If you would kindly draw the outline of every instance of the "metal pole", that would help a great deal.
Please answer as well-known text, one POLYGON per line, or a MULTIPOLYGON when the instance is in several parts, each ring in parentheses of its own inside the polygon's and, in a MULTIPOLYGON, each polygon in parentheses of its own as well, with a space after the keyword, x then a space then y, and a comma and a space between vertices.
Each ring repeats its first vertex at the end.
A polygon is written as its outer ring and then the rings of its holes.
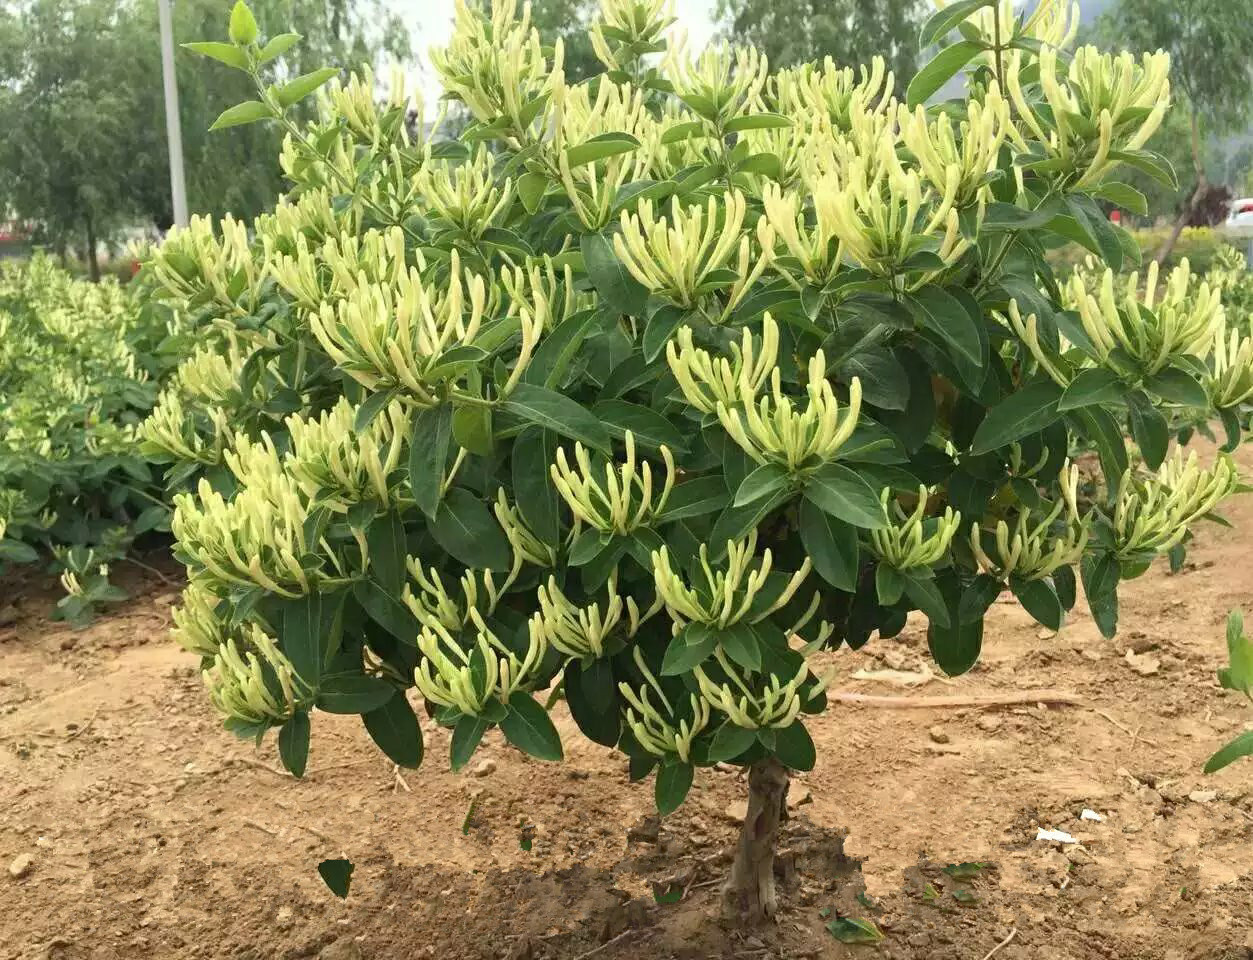
POLYGON ((165 110, 170 170, 170 178, 174 225, 184 227, 189 223, 184 174, 184 165, 178 104, 177 86, 174 62, 174 48, 170 0, 157 0, 159 18, 165 110))

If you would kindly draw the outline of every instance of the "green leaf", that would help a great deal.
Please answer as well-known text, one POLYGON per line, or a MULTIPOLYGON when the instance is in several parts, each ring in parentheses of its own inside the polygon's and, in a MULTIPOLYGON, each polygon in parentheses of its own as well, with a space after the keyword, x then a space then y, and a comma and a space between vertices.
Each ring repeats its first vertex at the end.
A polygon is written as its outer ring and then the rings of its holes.
POLYGON ((1220 749, 1209 758, 1203 768, 1203 773, 1210 774, 1222 769, 1240 758, 1253 756, 1253 731, 1247 731, 1220 749))
POLYGON ((433 518, 439 505, 447 460, 452 438, 452 407, 446 402, 438 406, 424 409, 415 418, 410 436, 410 446, 408 466, 411 491, 418 507, 428 519, 433 518))
POLYGON ((612 436, 623 440, 627 431, 632 433, 637 443, 650 448, 657 449, 664 446, 676 453, 687 451, 688 442, 678 428, 668 419, 650 408, 618 399, 599 401, 592 409, 592 414, 601 421, 612 436))
POLYGON ((1204 410, 1208 409, 1210 405, 1207 393, 1201 383, 1192 376, 1178 368, 1168 367, 1147 378, 1144 383, 1145 389, 1168 402, 1204 410))
POLYGON ((687 311, 675 305, 667 304, 655 311, 649 318, 642 340, 642 346, 645 359, 650 363, 662 353, 667 343, 688 316, 687 311))
POLYGON ((881 528, 887 524, 887 518, 878 493, 855 471, 841 464, 830 463, 823 466, 811 476, 804 490, 805 498, 830 515, 860 528, 873 529, 881 528))
POLYGON ((678 123, 668 127, 662 135, 660 141, 661 145, 666 145, 679 142, 697 136, 705 136, 705 124, 697 120, 678 123))
POLYGON ((528 214, 534 214, 539 208, 548 185, 548 179, 544 174, 531 172, 519 177, 517 184, 518 194, 528 214))
POLYGON ((905 589, 906 579, 897 568, 885 562, 880 562, 875 569, 875 581, 877 598, 881 606, 893 606, 899 601, 905 589))
POLYGON ((752 625, 746 622, 738 622, 730 625, 716 632, 716 636, 723 651, 732 661, 748 671, 760 671, 762 664, 761 652, 758 639, 752 625))
POLYGON ((1058 408, 1063 389, 1051 380, 1037 380, 1012 393, 989 411, 975 433, 970 452, 975 456, 996 450, 1033 433, 1039 432, 1057 420, 1060 415, 1058 408))
POLYGON ((366 532, 366 540, 369 556, 369 571, 372 579, 396 596, 400 595, 407 579, 406 565, 407 551, 407 541, 405 528, 398 512, 390 511, 377 517, 370 525, 366 532))
POLYGON ((904 580, 904 593, 911 603, 928 617, 929 621, 942 628, 950 627, 952 621, 945 598, 934 580, 923 577, 905 575, 904 580))
POLYGON ((1226 636, 1229 659, 1229 666, 1220 672, 1220 680, 1224 688, 1242 691, 1253 696, 1253 642, 1244 636, 1243 616, 1239 611, 1234 610, 1229 613, 1226 629, 1226 636))
POLYGON ((303 710, 297 710, 280 728, 278 736, 279 755, 284 768, 298 778, 302 778, 306 770, 310 743, 310 721, 308 713, 303 710))
POLYGON ((363 722, 371 738, 392 761, 402 767, 413 769, 419 768, 423 755, 423 739, 418 720, 403 691, 397 690, 385 704, 363 714, 363 722))
POLYGON ((984 629, 984 619, 981 612, 976 618, 968 608, 962 616, 961 606, 963 595, 961 578, 952 569, 939 572, 936 577, 936 584, 944 598, 949 610, 949 625, 944 627, 933 621, 928 626, 928 646, 934 661, 948 676, 957 676, 970 670, 979 659, 984 629))
POLYGON ((518 434, 512 449, 512 477, 514 501, 530 530, 544 542, 557 547, 560 537, 559 496, 551 478, 550 467, 555 459, 558 442, 557 433, 537 427, 528 427, 518 434))
POLYGON ((316 90, 340 72, 336 68, 326 67, 297 77, 278 88, 276 93, 279 103, 285 107, 290 106, 316 90))
POLYGON ((399 599, 399 595, 388 591, 367 577, 358 581, 353 587, 353 597, 369 617, 385 629, 398 640, 411 646, 415 643, 421 627, 408 607, 399 599))
POLYGON ((909 84, 906 94, 907 105, 912 108, 928 99, 972 59, 984 49, 984 44, 968 40, 964 40, 943 49, 915 75, 909 84))
POLYGON ((779 464, 767 463, 756 468, 742 481, 737 490, 733 502, 733 507, 741 507, 782 490, 787 486, 790 476, 787 470, 779 464))
POLYGON ((1064 611, 1060 600, 1051 583, 1044 579, 1026 580, 1011 576, 1009 585, 1011 590, 1024 608, 1037 622, 1053 631, 1060 630, 1064 619, 1064 611))
POLYGON ((860 918, 842 917, 826 924, 826 929, 834 938, 843 943, 852 944, 863 944, 878 943, 884 939, 883 934, 872 921, 860 918))
POLYGON ((1109 201, 1141 216, 1146 216, 1148 212, 1147 200, 1144 194, 1130 185, 1119 182, 1107 182, 1092 191, 1093 195, 1109 201))
MULTIPOLYGON (((1142 392, 1130 394, 1129 407, 1131 433, 1140 450, 1146 466, 1155 471, 1165 459, 1169 444, 1169 425, 1165 417, 1142 392)), ((1117 478, 1110 478, 1111 482, 1117 482, 1117 478)))
POLYGON ((603 452, 609 452, 609 436, 602 423, 585 408, 567 397, 546 388, 527 383, 518 383, 508 397, 499 403, 500 409, 516 417, 574 439, 603 452))
POLYGON ((497 522, 483 502, 469 491, 459 487, 453 487, 440 504, 429 527, 431 535, 442 549, 468 567, 501 571, 508 570, 512 559, 512 552, 507 539, 497 522))
POLYGON ((691 765, 677 761, 667 760, 658 771, 655 783, 655 799, 658 812, 663 816, 673 813, 684 801, 692 785, 695 771, 691 765))
POLYGON ((707 760, 712 763, 734 760, 752 747, 756 740, 756 731, 738 726, 728 720, 721 725, 713 736, 708 752, 707 760))
POLYGON ((367 429, 377 416, 393 400, 395 395, 390 391, 380 391, 369 396, 358 406, 354 420, 353 430, 359 433, 367 429))
POLYGON ((730 496, 722 476, 718 474, 709 474, 680 482, 673 488, 661 518, 664 522, 669 522, 707 515, 724 509, 729 504, 730 496))
POLYGON ((790 127, 793 123, 788 117, 773 113, 759 113, 734 117, 723 125, 724 133, 736 133, 749 130, 764 129, 776 129, 790 127))
POLYGON ((230 14, 228 34, 232 42, 241 47, 254 43, 258 37, 258 28, 254 15, 244 0, 237 0, 230 14))
POLYGON ((205 41, 180 44, 183 48, 215 60, 233 68, 246 71, 248 67, 248 61, 245 52, 236 45, 222 42, 205 41))
POLYGON ((938 10, 929 17, 921 29, 918 46, 921 51, 944 39, 958 24, 983 7, 991 5, 992 0, 959 0, 959 1, 938 10))
POLYGON ((548 761, 560 761, 563 757, 562 745, 556 729, 547 713, 530 695, 521 691, 515 691, 510 697, 508 702, 509 712, 500 723, 500 728, 509 742, 531 756, 548 761))
POLYGON ((327 886, 334 894, 342 899, 346 898, 349 891, 354 865, 349 859, 328 859, 319 863, 318 868, 319 874, 327 886))
POLYGON ((1003 587, 1002 583, 994 577, 985 573, 980 573, 968 584, 962 592, 958 608, 958 620, 962 623, 971 623, 982 619, 987 611, 1000 595, 1003 587))
POLYGON ((572 658, 564 670, 564 687, 565 699, 580 730, 592 741, 608 747, 616 746, 621 734, 620 696, 614 681, 612 665, 608 659, 597 659, 585 662, 572 658))
POLYGON ((774 754, 779 761, 791 769, 808 772, 814 768, 816 761, 816 750, 813 740, 802 722, 798 719, 786 728, 774 728, 774 754))
POLYGON ((649 291, 639 283, 619 260, 610 240, 602 234, 587 234, 582 237, 581 246, 585 265, 589 278, 599 294, 609 306, 620 313, 636 316, 643 316, 649 291))
POLYGON ((316 700, 317 707, 325 712, 340 714, 364 714, 381 706, 394 696, 395 688, 381 678, 357 674, 334 674, 323 677, 316 700))
POLYGON ((32 563, 38 560, 39 555, 37 550, 24 542, 9 538, 10 539, 0 539, 0 559, 11 563, 20 564, 32 563))
POLYGON ((1031 230, 1044 226, 1054 218, 1056 211, 1051 205, 1028 209, 1009 203, 995 201, 988 204, 982 226, 987 231, 1031 230))
POLYGON ((693 623, 686 626, 671 638, 664 655, 661 670, 661 676, 671 676, 687 673, 712 655, 718 643, 718 637, 709 626, 699 623, 693 623))
POLYGON ((210 127, 210 131, 246 124, 273 117, 274 113, 267 105, 259 101, 247 101, 229 108, 221 113, 210 127))
POLYGON ((574 168, 603 159, 636 150, 640 144, 637 138, 626 133, 612 132, 594 137, 586 142, 566 149, 566 159, 570 168, 574 168))
POLYGON ((928 285, 909 295, 906 302, 920 324, 937 335, 972 366, 981 370, 986 362, 984 346, 976 321, 959 299, 938 286, 928 285))
POLYGON ((1081 577, 1090 611, 1102 635, 1111 639, 1117 631, 1118 609, 1117 589, 1120 577, 1119 562, 1113 553, 1108 552, 1094 555, 1090 554, 1083 556, 1080 567, 1081 577))
POLYGON ((325 660, 323 598, 321 593, 315 591, 301 597, 288 600, 283 604, 280 631, 281 648, 296 672, 307 684, 316 687, 320 680, 325 660))
POLYGON ((480 716, 464 715, 458 719, 451 738, 450 765, 453 772, 459 772, 472 757, 486 731, 491 725, 490 721, 480 716))
POLYGON ((1139 170, 1158 182, 1163 184, 1173 191, 1177 191, 1179 187, 1177 176, 1169 160, 1158 154, 1142 150, 1127 151, 1111 150, 1108 155, 1109 159, 1125 163, 1139 170))
POLYGON ((1078 408, 1094 405, 1106 405, 1123 401, 1128 390, 1115 373, 1103 367, 1083 369, 1065 389, 1057 406, 1058 410, 1063 412, 1078 408))
POLYGON ((857 527, 831 515, 806 498, 800 504, 798 518, 799 531, 803 548, 812 561, 814 568, 822 578, 837 589, 850 593, 855 593, 859 568, 859 547, 857 527))
POLYGON ((302 39, 302 35, 295 33, 284 33, 271 38, 262 48, 258 56, 258 63, 263 64, 275 59, 285 53, 293 46, 302 39))

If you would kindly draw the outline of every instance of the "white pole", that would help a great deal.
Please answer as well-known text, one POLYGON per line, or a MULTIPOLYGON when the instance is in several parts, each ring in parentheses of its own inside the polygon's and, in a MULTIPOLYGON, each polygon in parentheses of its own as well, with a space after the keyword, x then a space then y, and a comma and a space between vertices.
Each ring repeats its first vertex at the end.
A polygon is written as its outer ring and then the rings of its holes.
POLYGON ((184 165, 178 104, 177 84, 174 63, 174 48, 170 0, 157 0, 159 18, 165 110, 170 170, 170 177, 174 224, 181 227, 188 224, 188 213, 184 175, 184 165))

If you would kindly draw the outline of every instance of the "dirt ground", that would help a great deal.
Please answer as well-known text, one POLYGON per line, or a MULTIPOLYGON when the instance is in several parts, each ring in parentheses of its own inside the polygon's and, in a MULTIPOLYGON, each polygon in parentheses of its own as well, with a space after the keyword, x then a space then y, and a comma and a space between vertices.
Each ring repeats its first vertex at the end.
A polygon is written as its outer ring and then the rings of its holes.
MULTIPOLYGON (((913 623, 900 638, 833 655, 838 690, 899 697, 972 696, 1048 688, 1080 694, 1083 704, 1025 704, 997 709, 900 709, 838 703, 810 725, 820 750, 817 769, 793 782, 784 856, 784 911, 772 929, 748 935, 725 930, 715 920, 721 853, 733 837, 746 786, 731 769, 700 771, 688 803, 658 826, 652 814, 652 782, 630 785, 624 759, 579 738, 563 708, 556 709, 569 761, 555 766, 525 759, 495 735, 460 776, 447 771, 448 734, 428 725, 426 763, 400 780, 352 717, 316 715, 309 776, 299 782, 279 772, 273 738, 258 751, 222 730, 199 687, 195 662, 167 639, 175 588, 154 578, 133 582, 137 599, 80 633, 46 620, 47 590, 10 583, 0 606, 0 958, 135 958, 532 960, 870 957, 984 960, 993 949, 1000 960, 1209 960, 1253 958, 1253 762, 1207 777, 1199 771, 1207 755, 1253 721, 1250 710, 1217 686, 1226 612, 1237 605, 1253 613, 1253 495, 1226 510, 1236 529, 1205 524, 1181 574, 1171 576, 1162 564, 1124 589, 1121 636, 1103 641, 1085 610, 1076 609, 1059 636, 1041 630, 1011 600, 994 606, 981 665, 955 682, 927 677, 924 630, 913 623), (825 929, 839 917, 868 918, 884 933, 877 946, 846 946, 825 929), (337 856, 357 864, 349 897, 341 902, 321 883, 316 864, 337 856), (1074 847, 1036 840, 1037 827, 1065 830, 1082 842, 1074 847), (954 880, 944 866, 986 862, 972 879, 954 880), (684 889, 680 902, 658 902, 654 893, 684 889), (533 827, 534 844, 523 850, 523 827, 533 827), (1086 808, 1104 820, 1079 820, 1086 808)), ((1238 459, 1253 474, 1253 447, 1238 459)))

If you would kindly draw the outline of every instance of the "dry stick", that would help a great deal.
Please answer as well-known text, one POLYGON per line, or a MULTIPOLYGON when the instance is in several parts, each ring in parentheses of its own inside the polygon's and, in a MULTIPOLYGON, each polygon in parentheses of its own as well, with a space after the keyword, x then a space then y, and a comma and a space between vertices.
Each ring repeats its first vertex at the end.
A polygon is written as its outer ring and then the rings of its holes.
POLYGON ((242 821, 243 825, 256 829, 273 837, 277 837, 279 835, 277 831, 251 819, 246 819, 242 821))
POLYGON ((66 737, 66 742, 74 740, 88 730, 93 724, 99 715, 101 708, 98 707, 86 723, 66 737))
POLYGON ((1131 745, 1134 746, 1137 741, 1141 741, 1151 746, 1159 746, 1156 741, 1146 737, 1140 736, 1138 727, 1134 732, 1107 712, 1093 707, 1093 712, 1105 719, 1129 736, 1132 741, 1131 745))
POLYGON ((864 694, 852 692, 837 692, 831 695, 830 700, 839 703, 888 708, 937 708, 970 707, 981 708, 1039 703, 1082 705, 1086 702, 1082 696, 1074 692, 1047 690, 1024 691, 1016 693, 973 696, 897 697, 864 694))
POLYGON ((585 960, 599 953, 618 942, 635 934, 646 932, 638 928, 631 928, 616 936, 602 944, 574 958, 574 960, 585 960))
POLYGON ((981 960, 989 960, 998 952, 1013 940, 1017 932, 1017 928, 1012 928, 1008 936, 989 951, 981 960))

